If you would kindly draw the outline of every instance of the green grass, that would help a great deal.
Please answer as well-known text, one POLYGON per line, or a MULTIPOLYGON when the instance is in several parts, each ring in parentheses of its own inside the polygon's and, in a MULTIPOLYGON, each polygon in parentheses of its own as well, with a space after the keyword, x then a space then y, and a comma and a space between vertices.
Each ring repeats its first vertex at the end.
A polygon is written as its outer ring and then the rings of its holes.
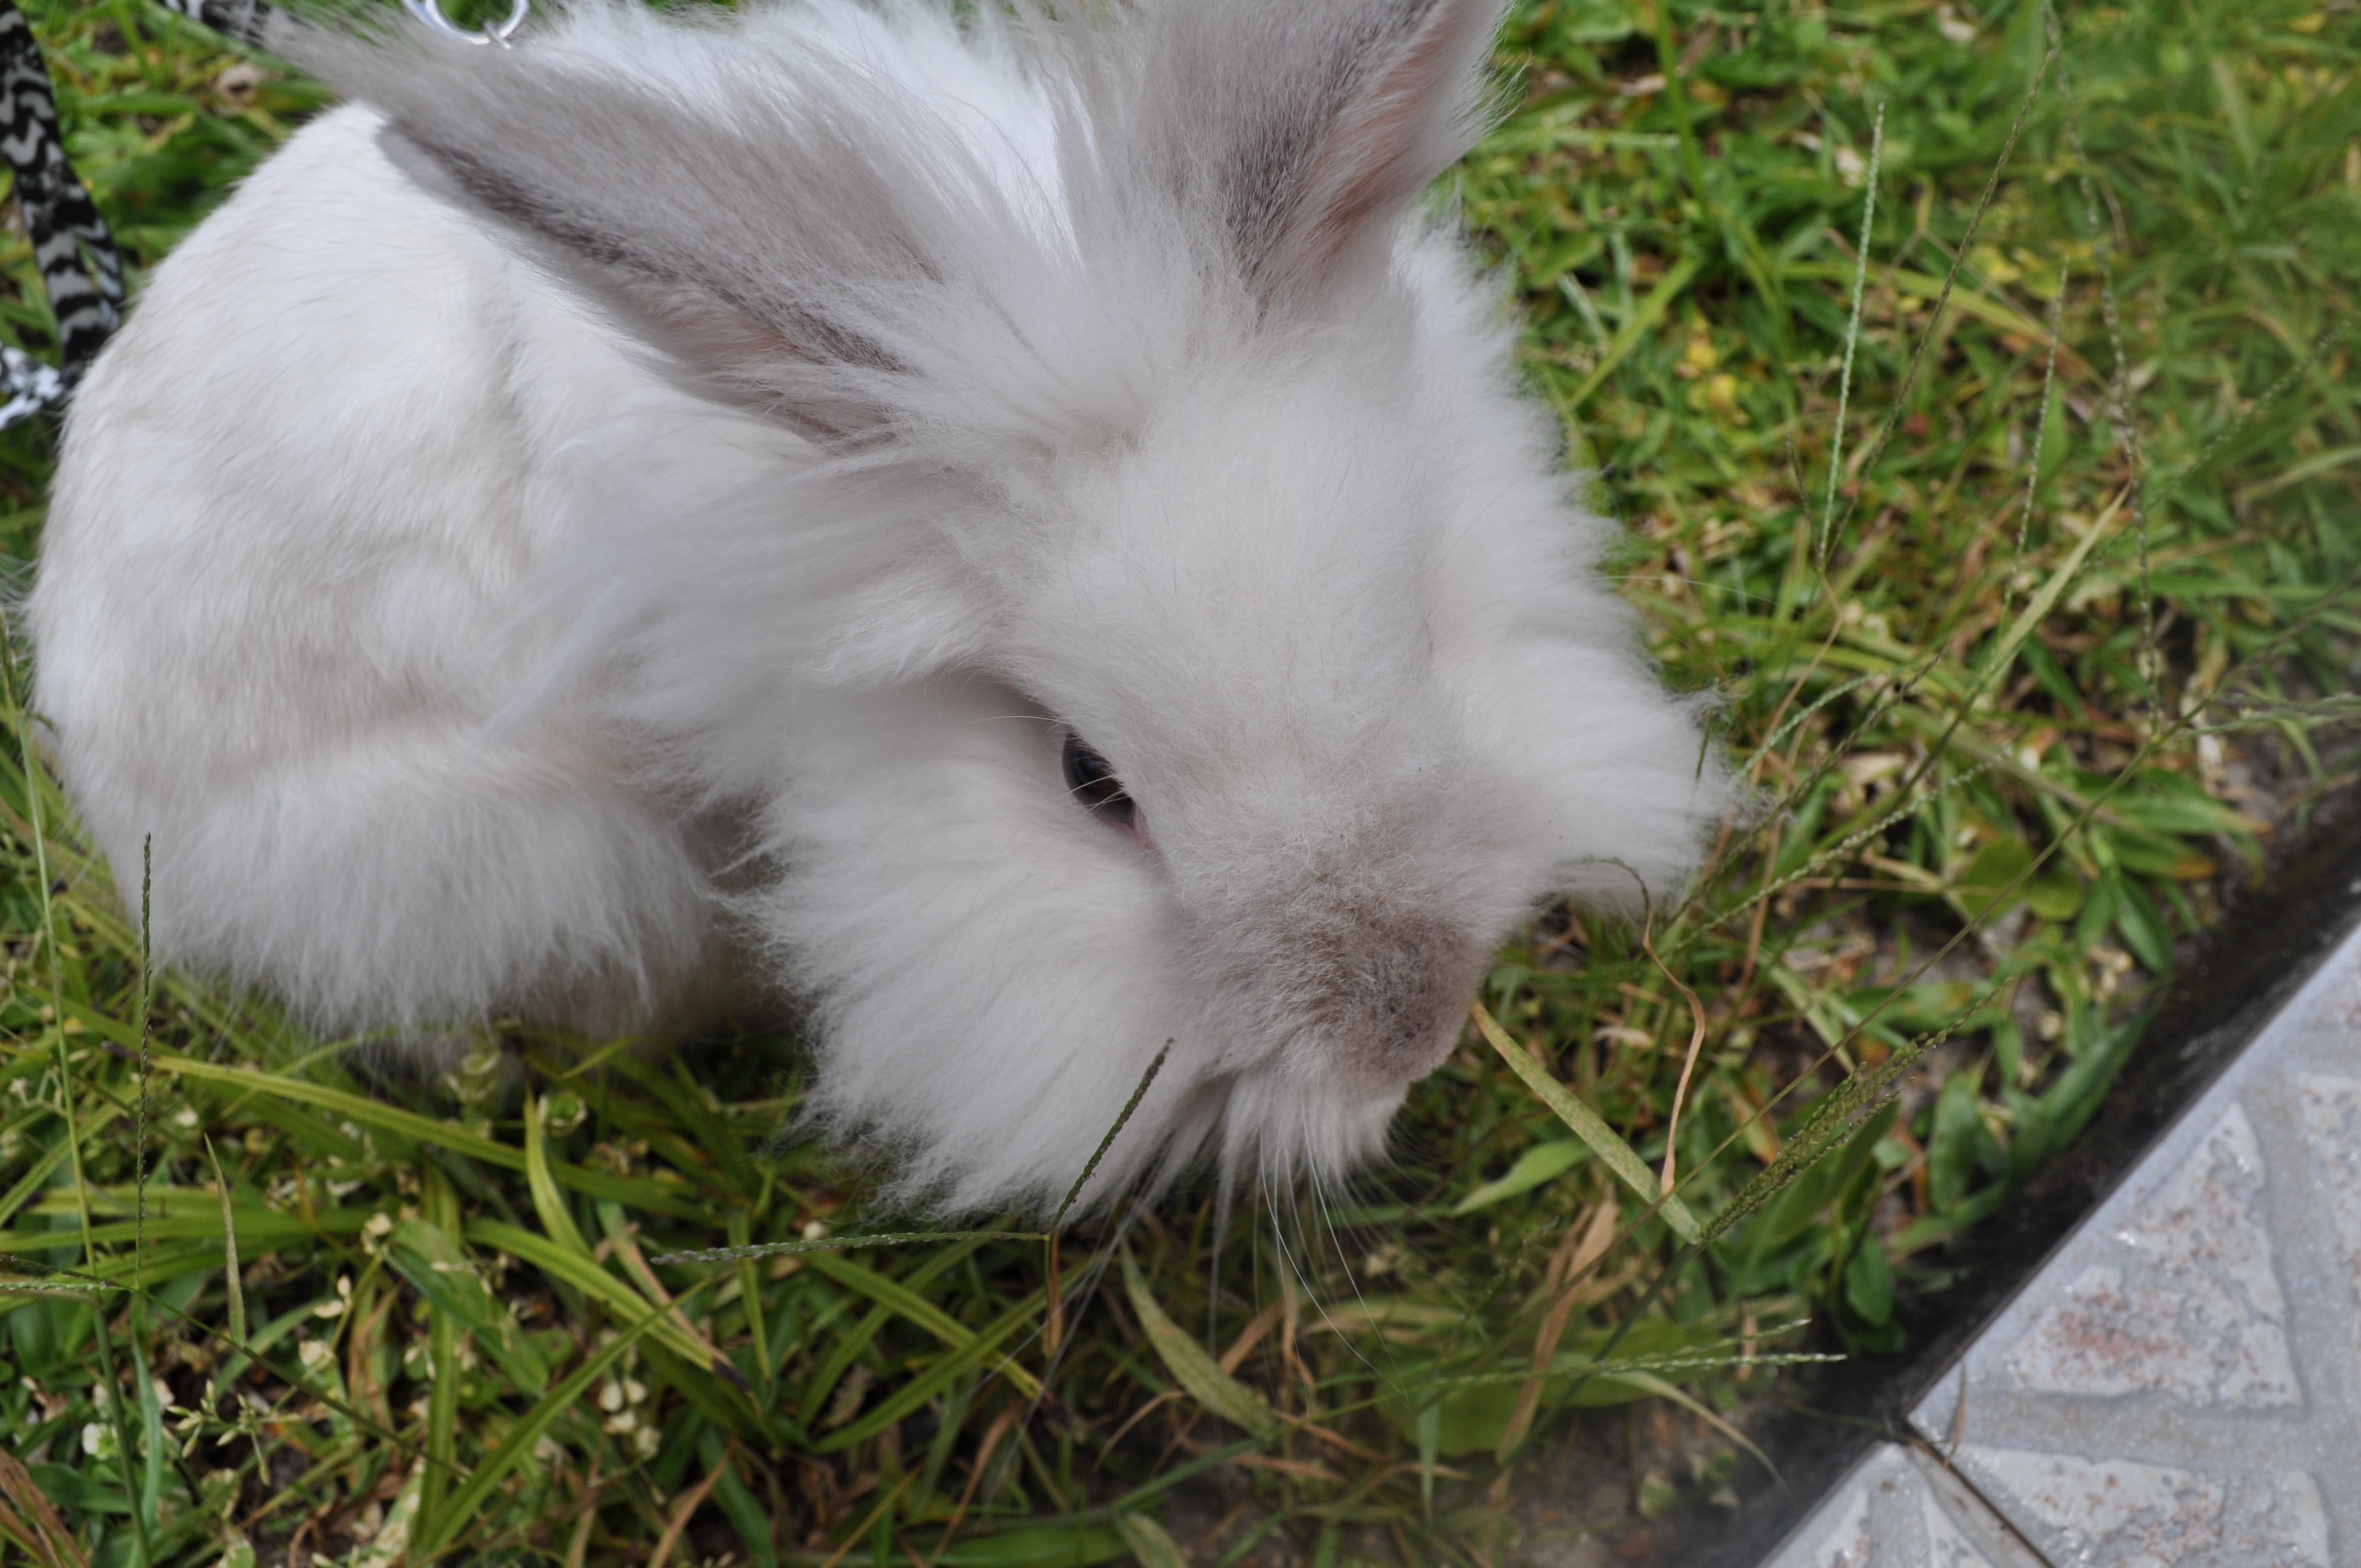
MULTIPOLYGON (((1459 202, 1522 296, 1530 370, 1631 539, 1617 565, 1675 681, 1719 694, 1717 737, 1761 794, 1691 897, 1635 931, 1562 914, 1500 958, 1482 998, 1520 1071, 1477 1032, 1408 1105, 1396 1163, 1343 1194, 1257 1193, 1223 1226, 1211 1193, 1184 1194, 1115 1235, 1085 1225, 1050 1263, 1042 1243, 973 1236, 668 1266, 655 1255, 912 1229, 824 1149, 773 1143, 801 1082, 794 1042, 751 1035, 680 1066, 510 1036, 442 1086, 375 1083, 269 1009, 170 971, 142 984, 136 869, 91 866, 53 784, 11 745, 0 772, 7 992, 0 1000, 0 1561, 185 1563, 453 1560, 781 1563, 1172 1563, 1159 1521, 1226 1469, 1232 1516, 1186 1562, 1497 1563, 1512 1560, 1534 1461, 1593 1408, 1653 1398, 1743 1420, 1795 1354, 1898 1351, 1905 1302, 1950 1282, 1949 1239, 1997 1211, 2096 1111, 2179 945, 2347 781, 2361 436, 2348 336, 2361 269, 2361 18, 2351 6, 2147 0, 2052 16, 2032 2, 1748 10, 1588 0, 1522 6, 1503 51, 1523 97, 1462 172, 1459 202), (1649 1201, 1674 1139, 1681 1212, 1649 1201)), ((262 71, 136 0, 27 5, 53 53, 74 155, 137 261, 149 265, 324 95, 262 71)), ((0 436, 0 549, 31 558, 50 436, 0 436)), ((38 351, 49 323, 22 241, 9 242, 0 332, 38 351)), ((1719 1487, 1746 1459, 1729 1438, 1678 1485, 1633 1486, 1639 1513, 1719 1487)))

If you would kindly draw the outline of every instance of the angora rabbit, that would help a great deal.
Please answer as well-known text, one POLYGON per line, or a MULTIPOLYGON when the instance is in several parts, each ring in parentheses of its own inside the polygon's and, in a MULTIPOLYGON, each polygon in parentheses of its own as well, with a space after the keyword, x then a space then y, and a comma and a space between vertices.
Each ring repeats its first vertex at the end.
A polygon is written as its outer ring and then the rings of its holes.
POLYGON ((1447 1055, 1494 945, 1553 894, 1629 907, 1681 883, 1729 789, 1596 566, 1610 530, 1573 502, 1549 415, 1521 396, 1497 290, 1418 200, 1477 135, 1500 0, 1159 0, 1038 12, 822 0, 665 17, 625 0, 579 0, 500 47, 284 26, 274 42, 356 101, 305 127, 166 261, 74 404, 29 616, 57 763, 120 878, 152 834, 156 952, 274 991, 322 1030, 390 1030, 427 1050, 456 1024, 515 1015, 591 1033, 676 1034, 751 998, 800 996, 818 1038, 817 1111, 900 1152, 901 1194, 951 1208, 1055 1201, 1168 1040, 1170 1059, 1095 1183, 1102 1198, 1211 1153, 1233 1177, 1334 1174, 1375 1152, 1407 1087, 1447 1055))

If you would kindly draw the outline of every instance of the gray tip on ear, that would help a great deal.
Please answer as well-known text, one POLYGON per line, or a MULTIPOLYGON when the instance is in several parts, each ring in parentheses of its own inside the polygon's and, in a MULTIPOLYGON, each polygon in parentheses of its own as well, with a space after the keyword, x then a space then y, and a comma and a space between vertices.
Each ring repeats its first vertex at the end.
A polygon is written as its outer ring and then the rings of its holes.
POLYGON ((423 188, 514 236, 521 249, 584 291, 709 396, 766 411, 829 443, 864 441, 882 426, 873 394, 878 376, 896 368, 876 325, 935 288, 989 216, 975 201, 979 182, 961 180, 958 151, 929 138, 920 113, 890 84, 831 67, 817 45, 807 57, 747 46, 712 50, 697 93, 663 93, 634 69, 641 50, 678 41, 657 34, 693 26, 727 29, 731 21, 659 18, 632 5, 592 0, 521 35, 514 49, 478 45, 383 13, 353 28, 296 23, 287 30, 290 58, 383 114, 388 155, 423 188))
POLYGON ((1505 10, 1503 0, 1312 0, 1275 6, 1266 0, 1170 0, 1156 18, 1146 89, 1159 100, 1148 156, 1179 162, 1179 182, 1217 204, 1241 266, 1267 298, 1313 294, 1355 271, 1423 189, 1461 157, 1483 129, 1489 54, 1505 10))

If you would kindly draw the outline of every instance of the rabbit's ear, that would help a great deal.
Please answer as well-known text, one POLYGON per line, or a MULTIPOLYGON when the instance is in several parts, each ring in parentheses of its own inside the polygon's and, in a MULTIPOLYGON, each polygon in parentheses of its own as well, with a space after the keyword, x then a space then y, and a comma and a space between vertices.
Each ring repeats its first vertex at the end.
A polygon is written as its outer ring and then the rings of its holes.
POLYGON ((1422 189, 1460 158, 1481 132, 1489 52, 1504 10, 1499 0, 1182 0, 1167 5, 1148 67, 1169 155, 1181 161, 1181 181, 1218 204, 1241 263, 1266 298, 1308 295, 1353 269, 1422 189))
POLYGON ((719 397, 758 408, 829 443, 858 441, 887 429, 897 357, 891 344, 925 299, 937 298, 990 235, 992 193, 950 137, 911 127, 912 106, 870 75, 826 69, 826 60, 785 61, 762 48, 716 49, 692 82, 651 83, 632 49, 679 50, 681 26, 594 5, 553 37, 522 38, 515 50, 307 28, 284 52, 387 116, 383 146, 416 180, 501 225, 719 397))

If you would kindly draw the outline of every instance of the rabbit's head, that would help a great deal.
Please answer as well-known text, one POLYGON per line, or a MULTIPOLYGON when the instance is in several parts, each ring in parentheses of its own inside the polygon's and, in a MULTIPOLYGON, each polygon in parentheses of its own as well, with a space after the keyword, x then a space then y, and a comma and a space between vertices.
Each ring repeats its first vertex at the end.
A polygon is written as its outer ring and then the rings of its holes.
POLYGON ((1725 794, 1687 707, 1663 691, 1595 565, 1608 531, 1570 499, 1551 430, 1512 385, 1510 330, 1450 238, 1411 209, 1473 137, 1499 0, 1167 0, 1094 24, 1009 23, 978 37, 918 8, 823 4, 689 28, 625 6, 582 8, 511 53, 313 41, 298 49, 384 111, 405 165, 488 218, 769 455, 727 486, 662 466, 662 434, 590 444, 608 522, 570 568, 599 591, 577 642, 598 652, 612 710, 703 789, 760 798, 772 877, 746 905, 786 977, 817 1004, 822 1111, 902 1147, 907 1190, 961 1206, 1057 1200, 1167 1042, 1170 1061, 1102 1169, 1101 1195, 1213 1147, 1231 1174, 1337 1173, 1373 1151, 1408 1086, 1449 1053, 1492 948, 1543 899, 1563 894, 1629 908, 1679 883, 1725 794))

